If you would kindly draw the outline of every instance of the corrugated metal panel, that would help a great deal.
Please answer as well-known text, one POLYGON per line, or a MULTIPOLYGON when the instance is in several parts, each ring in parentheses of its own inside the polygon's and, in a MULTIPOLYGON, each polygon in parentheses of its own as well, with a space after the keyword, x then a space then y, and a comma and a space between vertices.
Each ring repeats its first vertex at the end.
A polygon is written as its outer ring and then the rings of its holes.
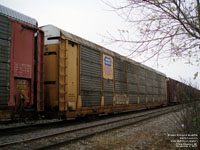
POLYGON ((143 94, 147 93, 146 92, 145 86, 141 85, 138 86, 139 90, 139 93, 143 94))
POLYGON ((153 85, 154 87, 158 87, 158 81, 157 80, 153 80, 153 85))
POLYGON ((93 91, 101 91, 101 79, 96 77, 90 76, 86 75, 88 76, 84 75, 81 75, 81 89, 82 91, 86 90, 93 91))
POLYGON ((131 93, 138 93, 137 88, 137 84, 134 84, 128 83, 128 91, 129 95, 131 93))
POLYGON ((162 95, 166 95, 166 89, 161 89, 161 93, 162 95))
POLYGON ((138 100, 137 101, 138 96, 135 94, 129 94, 129 104, 137 104, 138 100))
POLYGON ((104 92, 104 104, 105 106, 112 105, 113 105, 113 93, 111 92, 104 92))
POLYGON ((164 82, 165 82, 165 77, 163 76, 161 76, 161 81, 164 82))
POLYGON ((127 78, 126 73, 127 72, 119 70, 115 69, 115 81, 126 82, 127 78))
POLYGON ((7 87, 1 87, 0 85, 0 97, 1 97, 0 101, 0 105, 4 105, 8 103, 9 97, 9 88, 7 87))
POLYGON ((35 26, 37 26, 37 21, 34 19, 23 14, 13 10, 2 5, 0 5, 0 14, 4 16, 10 17, 18 21, 23 22, 30 25, 35 26))
POLYGON ((128 83, 131 83, 136 84, 137 82, 137 78, 136 74, 133 74, 128 72, 128 83))
POLYGON ((11 46, 10 42, 11 38, 11 22, 5 17, 0 15, 0 98, 0 104, 3 105, 7 105, 9 100, 9 92, 10 84, 10 52, 11 46))
POLYGON ((153 71, 151 78, 152 76, 152 80, 156 80, 157 77, 155 73, 153 71))
POLYGON ((115 87, 116 93, 122 93, 120 94, 125 93, 123 94, 127 93, 127 88, 126 83, 122 82, 115 82, 115 87))
POLYGON ((146 85, 146 81, 145 77, 140 76, 138 79, 139 83, 139 85, 146 85))
POLYGON ((104 80, 104 92, 113 92, 113 80, 105 79, 104 80))
POLYGON ((6 40, 4 40, 0 39, 0 62, 5 63, 10 63, 10 41, 6 40))
POLYGON ((151 79, 147 79, 146 82, 146 86, 151 87, 153 87, 153 80, 151 79))
POLYGON ((81 57, 82 60, 87 60, 87 61, 99 64, 101 64, 100 57, 100 52, 98 51, 92 50, 92 51, 91 53, 91 49, 87 48, 88 47, 81 46, 81 51, 82 49, 81 53, 82 52, 80 57, 81 57))
POLYGON ((160 95, 161 101, 165 101, 166 100, 166 96, 165 95, 161 95, 161 97, 160 95))
POLYGON ((1 63, 0 61, 0 87, 9 87, 9 78, 10 68, 9 64, 5 63, 1 63))
POLYGON ((126 84, 127 80, 126 67, 126 62, 119 59, 120 58, 115 58, 114 61, 114 66, 115 74, 114 72, 115 78, 115 87, 116 93, 125 94, 127 93, 127 82, 126 84))
POLYGON ((0 39, 9 40, 11 40, 11 22, 5 17, 0 15, 0 39))
POLYGON ((155 91, 152 93, 157 94, 158 94, 158 92, 159 88, 154 88, 153 90, 155 91))
POLYGON ((122 71, 126 71, 126 62, 117 58, 115 58, 114 61, 114 65, 115 69, 121 70, 122 71))
POLYGON ((157 75, 157 80, 160 81, 162 80, 162 76, 158 74, 157 75))
POLYGON ((114 88, 113 84, 113 80, 105 79, 104 80, 104 104, 105 106, 109 105, 113 105, 113 86, 114 88))
POLYGON ((82 106, 85 107, 96 106, 100 106, 101 104, 101 92, 87 91, 81 91, 82 101, 82 106))
POLYGON ((89 75, 91 76, 100 78, 101 76, 101 68, 100 64, 91 62, 91 61, 86 60, 82 59, 80 60, 82 60, 81 63, 81 69, 80 67, 81 71, 81 74, 84 75, 89 75))
POLYGON ((158 102, 158 100, 159 96, 157 95, 153 95, 154 99, 154 102, 158 102))
POLYGON ((80 52, 80 56, 81 60, 80 61, 80 84, 81 88, 82 104, 83 107, 98 106, 102 105, 101 104, 101 98, 102 82, 101 75, 102 71, 101 64, 101 55, 99 51, 97 51, 81 46, 80 52))
POLYGON ((148 103, 153 103, 153 96, 151 95, 147 95, 148 101, 148 103))
POLYGON ((144 95, 139 95, 140 100, 140 104, 145 104, 146 102, 146 96, 144 95))
POLYGON ((149 94, 153 94, 153 87, 146 87, 148 95, 149 94))
POLYGON ((162 82, 158 81, 158 87, 161 88, 161 83, 162 82))
POLYGON ((146 75, 145 69, 141 67, 139 67, 139 76, 141 77, 145 77, 146 75))
POLYGON ((146 71, 147 78, 152 79, 153 79, 153 77, 155 73, 151 71, 147 70, 146 71))
POLYGON ((166 88, 166 84, 165 81, 162 81, 161 84, 161 88, 165 89, 166 88))
POLYGON ((137 74, 137 67, 138 69, 137 65, 128 63, 128 73, 133 74, 137 74))
POLYGON ((129 100, 129 104, 137 104, 138 102, 138 95, 139 91, 137 90, 139 90, 138 85, 138 66, 134 64, 130 64, 129 62, 128 67, 128 92, 129 100))

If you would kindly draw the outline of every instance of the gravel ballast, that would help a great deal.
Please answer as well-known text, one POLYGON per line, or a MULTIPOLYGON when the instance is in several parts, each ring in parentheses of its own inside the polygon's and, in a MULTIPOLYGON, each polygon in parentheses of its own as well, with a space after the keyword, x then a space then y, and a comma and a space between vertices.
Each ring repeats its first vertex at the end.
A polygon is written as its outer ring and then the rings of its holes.
POLYGON ((150 120, 128 126, 126 127, 102 134, 94 136, 90 138, 76 142, 66 146, 59 148, 61 150, 161 150, 159 149, 166 150, 176 150, 176 143, 171 142, 172 138, 167 135, 169 134, 173 134, 177 132, 176 129, 176 123, 174 119, 175 115, 174 113, 170 113, 150 120))

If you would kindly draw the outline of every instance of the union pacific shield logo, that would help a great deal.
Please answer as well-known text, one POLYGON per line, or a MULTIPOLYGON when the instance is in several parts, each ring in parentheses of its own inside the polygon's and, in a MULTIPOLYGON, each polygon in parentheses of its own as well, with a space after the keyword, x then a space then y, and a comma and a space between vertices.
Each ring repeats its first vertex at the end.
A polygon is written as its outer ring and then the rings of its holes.
POLYGON ((113 58, 110 56, 103 54, 103 77, 106 79, 113 79, 113 58))

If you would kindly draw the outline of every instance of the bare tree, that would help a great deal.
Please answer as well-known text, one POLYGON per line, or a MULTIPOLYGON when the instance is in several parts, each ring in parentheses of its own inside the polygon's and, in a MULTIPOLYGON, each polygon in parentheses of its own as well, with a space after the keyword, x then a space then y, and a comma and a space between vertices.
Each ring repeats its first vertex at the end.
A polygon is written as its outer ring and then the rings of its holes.
POLYGON ((105 36, 112 42, 117 42, 126 46, 127 49, 130 50, 130 56, 139 56, 145 54, 148 56, 146 59, 147 60, 153 57, 157 59, 165 57, 166 58, 182 58, 186 59, 188 63, 199 64, 200 60, 199 56, 200 40, 200 0, 123 0, 118 4, 111 3, 107 0, 105 3, 114 9, 126 22, 130 23, 133 28, 137 28, 137 31, 139 31, 139 38, 135 38, 131 32, 132 31, 121 30, 119 31, 120 35, 119 38, 114 37, 109 32, 109 36, 105 36))

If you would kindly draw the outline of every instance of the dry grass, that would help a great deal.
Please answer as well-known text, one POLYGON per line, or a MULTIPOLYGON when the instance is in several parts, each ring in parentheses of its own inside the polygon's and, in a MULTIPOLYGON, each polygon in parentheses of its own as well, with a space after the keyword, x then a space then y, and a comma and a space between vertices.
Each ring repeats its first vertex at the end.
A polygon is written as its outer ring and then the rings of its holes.
POLYGON ((111 136, 113 137, 107 136, 102 136, 97 138, 96 141, 95 147, 91 148, 97 150, 161 150, 159 149, 166 150, 176 150, 175 144, 170 142, 171 139, 168 137, 166 133, 165 134, 163 133, 160 135, 158 135, 156 130, 152 131, 153 134, 149 134, 148 130, 147 133, 148 134, 144 134, 146 131, 133 134, 131 137, 131 135, 127 136, 111 136))

